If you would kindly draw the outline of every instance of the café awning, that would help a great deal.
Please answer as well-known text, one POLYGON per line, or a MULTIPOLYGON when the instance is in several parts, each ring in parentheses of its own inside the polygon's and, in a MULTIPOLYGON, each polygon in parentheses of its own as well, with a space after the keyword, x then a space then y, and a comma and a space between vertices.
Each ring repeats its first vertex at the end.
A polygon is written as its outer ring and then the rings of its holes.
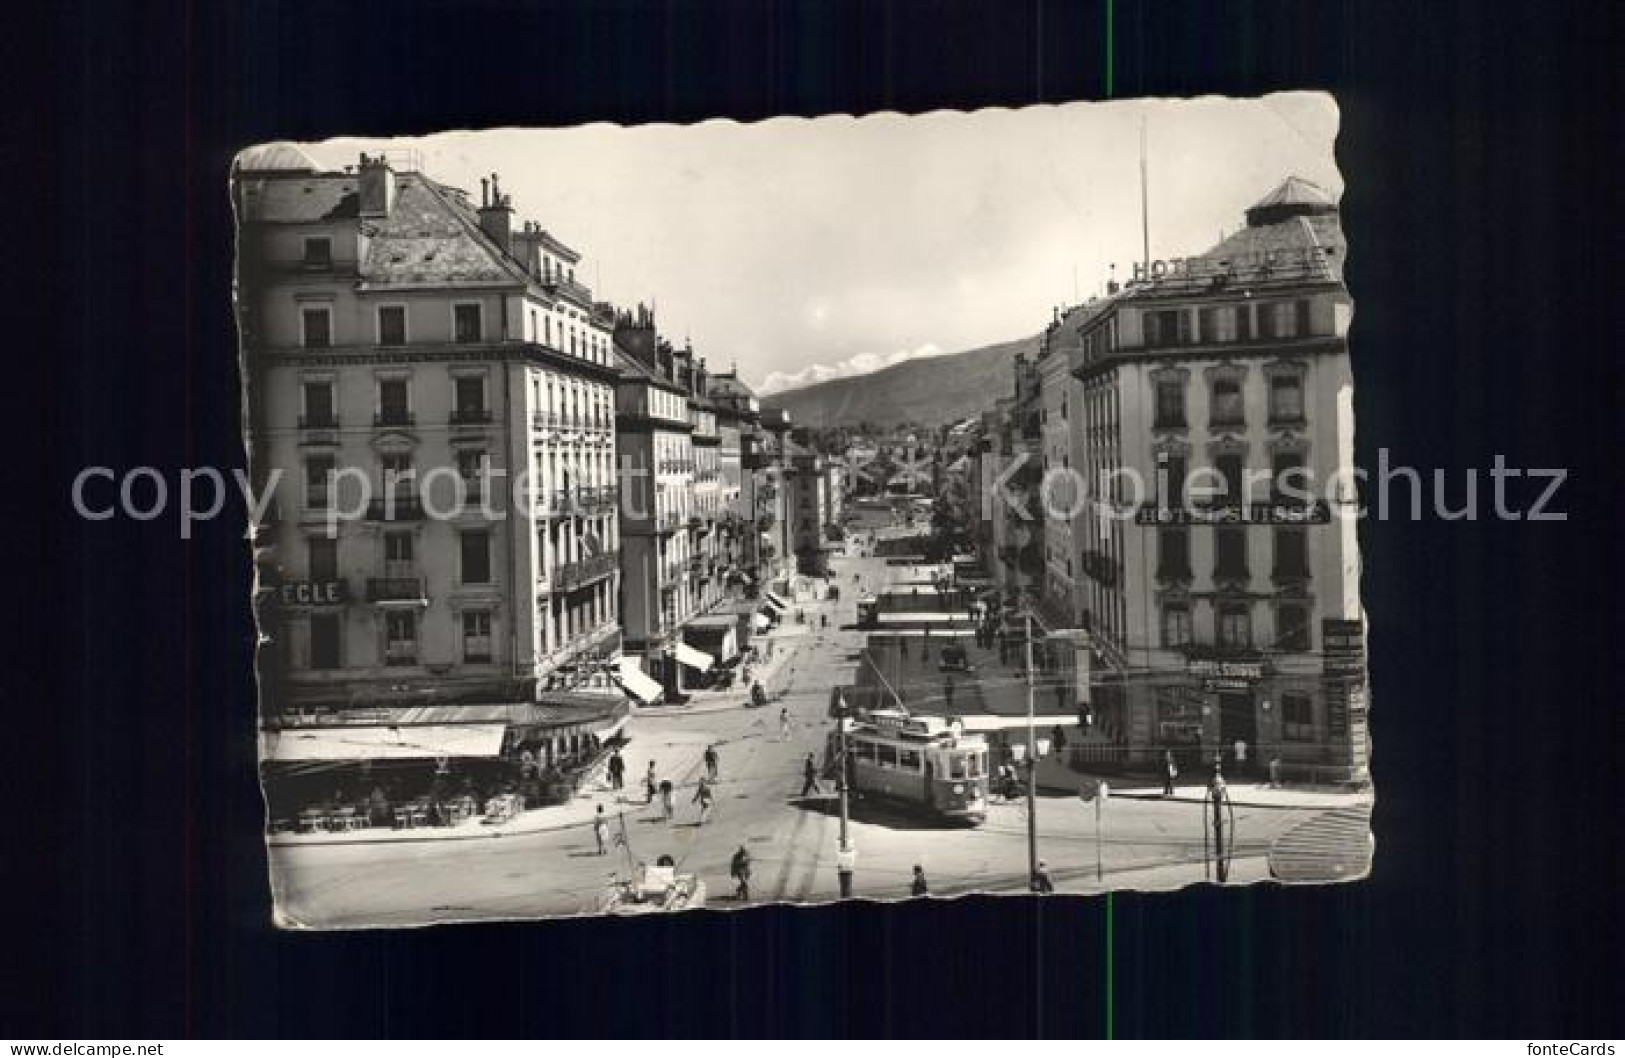
POLYGON ((672 655, 682 664, 703 673, 709 672, 715 663, 715 659, 709 654, 699 650, 683 642, 679 641, 673 644, 672 655))
POLYGON ((619 662, 618 681, 624 690, 644 705, 656 704, 662 697, 664 687, 643 671, 638 658, 623 656, 619 662))
POLYGON ((771 590, 766 590, 761 594, 764 601, 781 613, 786 612, 789 608, 789 603, 781 596, 771 590))
POLYGON ((416 725, 315 728, 288 728, 264 734, 264 758, 276 762, 376 760, 386 759, 493 758, 500 755, 507 726, 500 723, 478 724, 416 725))

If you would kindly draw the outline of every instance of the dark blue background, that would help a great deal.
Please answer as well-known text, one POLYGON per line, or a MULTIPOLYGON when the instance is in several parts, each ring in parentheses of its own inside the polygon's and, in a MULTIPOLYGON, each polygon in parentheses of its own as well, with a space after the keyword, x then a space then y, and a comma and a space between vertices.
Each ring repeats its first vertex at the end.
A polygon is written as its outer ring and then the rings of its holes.
MULTIPOLYGON (((70 516, 69 481, 81 465, 241 465, 226 169, 233 151, 261 140, 479 127, 978 107, 1103 98, 1104 15, 1072 4, 943 2, 656 4, 419 3, 36 4, 37 28, 0 35, 0 67, 15 78, 8 100, 8 254, 7 432, 11 451, 6 662, 0 1036, 278 1035, 1103 1034, 1105 901, 1020 899, 312 936, 271 930, 254 780, 247 549, 223 519, 184 546, 173 522, 84 524, 70 516)), ((1619 15, 1549 4, 1118 3, 1115 92, 1120 96, 1331 88, 1342 103, 1360 462, 1484 468, 1498 451, 1514 465, 1568 467, 1563 524, 1369 523, 1362 528, 1372 646, 1378 850, 1375 877, 1359 886, 1116 897, 1116 1032, 1121 1035, 1241 1034, 1579 1036, 1622 1033, 1620 621, 1618 220, 1619 15)))

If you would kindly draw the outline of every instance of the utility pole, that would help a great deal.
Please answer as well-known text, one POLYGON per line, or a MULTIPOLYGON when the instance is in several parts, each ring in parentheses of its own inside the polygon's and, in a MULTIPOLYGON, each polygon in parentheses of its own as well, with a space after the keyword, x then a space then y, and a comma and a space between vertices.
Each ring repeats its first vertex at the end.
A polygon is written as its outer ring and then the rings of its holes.
POLYGON ((1142 259, 1145 279, 1149 279, 1150 271, 1149 228, 1149 212, 1146 131, 1146 122, 1142 116, 1140 131, 1140 173, 1142 208, 1142 259))
POLYGON ((839 704, 837 719, 838 726, 837 787, 839 794, 840 816, 839 842, 837 858, 839 893, 841 898, 850 898, 852 894, 853 871, 855 864, 855 853, 849 838, 848 745, 848 718, 849 708, 845 697, 842 693, 838 698, 839 704))
POLYGON ((1036 828, 1036 771, 1037 751, 1035 711, 1034 663, 1032 641, 1032 617, 1030 608, 1024 612, 1026 634, 1025 655, 1027 674, 1027 709, 1028 731, 1027 758, 1027 812, 1029 859, 1029 889, 1038 875, 1037 833, 1036 828))

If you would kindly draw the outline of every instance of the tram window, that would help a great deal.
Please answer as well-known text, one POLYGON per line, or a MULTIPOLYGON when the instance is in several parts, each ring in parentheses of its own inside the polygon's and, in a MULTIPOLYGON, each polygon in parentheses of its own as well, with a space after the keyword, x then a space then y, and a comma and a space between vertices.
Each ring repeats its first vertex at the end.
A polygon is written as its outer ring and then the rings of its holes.
POLYGON ((967 754, 968 772, 968 778, 979 778, 982 773, 982 756, 978 753, 967 754))
POLYGON ((897 767, 897 750, 895 746, 884 744, 876 744, 877 760, 880 765, 886 767, 897 767))
POLYGON ((875 758, 875 745, 862 740, 855 743, 855 754, 858 760, 873 762, 875 758))
POLYGON ((949 754, 949 777, 953 779, 963 779, 967 777, 966 770, 966 757, 961 754, 949 754))
POLYGON ((899 751, 899 765, 905 770, 917 772, 921 770, 921 763, 919 750, 904 748, 899 751))

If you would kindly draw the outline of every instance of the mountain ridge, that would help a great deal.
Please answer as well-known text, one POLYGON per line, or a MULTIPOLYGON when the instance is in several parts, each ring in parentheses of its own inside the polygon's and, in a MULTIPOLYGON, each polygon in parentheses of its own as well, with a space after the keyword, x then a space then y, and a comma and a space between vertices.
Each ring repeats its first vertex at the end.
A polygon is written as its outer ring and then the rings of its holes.
POLYGON ((963 419, 991 407, 996 399, 1013 391, 1012 359, 1019 352, 1035 355, 1039 336, 1027 337, 948 354, 912 359, 862 375, 831 379, 798 388, 776 392, 761 399, 762 407, 787 410, 794 426, 821 427, 866 423, 887 428, 913 422, 938 426, 963 419))

